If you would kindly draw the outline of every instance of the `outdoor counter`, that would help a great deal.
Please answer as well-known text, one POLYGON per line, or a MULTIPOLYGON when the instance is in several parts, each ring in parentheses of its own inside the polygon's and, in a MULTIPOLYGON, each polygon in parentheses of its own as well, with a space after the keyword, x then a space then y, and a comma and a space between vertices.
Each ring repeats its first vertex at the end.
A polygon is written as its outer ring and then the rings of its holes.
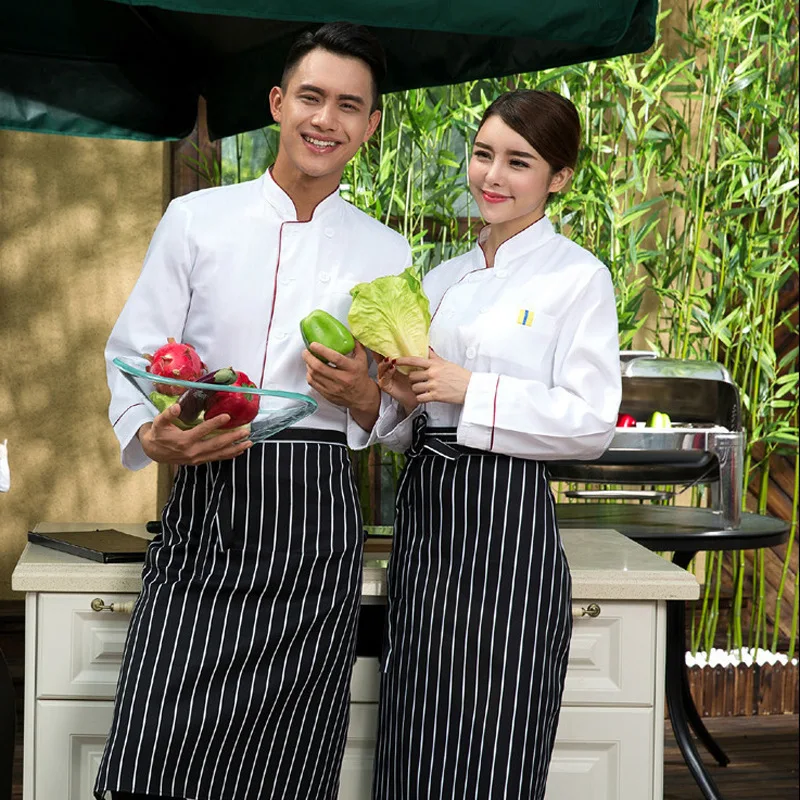
MULTIPOLYGON (((564 548, 569 562, 575 599, 661 600, 697 598, 699 590, 696 580, 688 573, 613 530, 568 529, 561 532, 564 548)), ((97 592, 138 593, 141 589, 142 563, 102 564, 58 551, 28 543, 12 575, 12 589, 22 592, 97 592)), ((379 599, 386 596, 386 557, 365 553, 362 597, 379 599)), ((89 523, 38 523, 36 532, 50 532, 113 528, 148 539, 152 538, 143 524, 89 523)))

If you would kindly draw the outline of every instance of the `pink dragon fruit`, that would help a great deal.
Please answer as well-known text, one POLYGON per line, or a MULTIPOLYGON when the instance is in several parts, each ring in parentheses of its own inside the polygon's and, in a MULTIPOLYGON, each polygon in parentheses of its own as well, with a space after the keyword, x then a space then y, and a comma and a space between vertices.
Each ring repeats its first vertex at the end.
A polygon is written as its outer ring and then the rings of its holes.
MULTIPOLYGON (((153 355, 143 354, 150 363, 145 370, 156 376, 167 378, 175 378, 188 381, 195 381, 206 373, 206 367, 192 345, 176 342, 174 338, 170 337, 165 345, 161 346, 153 355)), ((155 384, 156 391, 166 395, 179 396, 185 391, 184 387, 161 384, 155 384)))

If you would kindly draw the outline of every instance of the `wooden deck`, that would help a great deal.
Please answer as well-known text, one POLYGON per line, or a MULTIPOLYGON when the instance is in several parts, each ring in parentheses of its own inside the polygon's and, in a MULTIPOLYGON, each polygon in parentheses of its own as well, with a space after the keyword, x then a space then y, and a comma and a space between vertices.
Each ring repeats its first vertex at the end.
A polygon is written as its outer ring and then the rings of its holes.
MULTIPOLYGON (((709 771, 725 800, 797 800, 800 789, 798 766, 800 755, 797 714, 776 716, 726 717, 706 718, 705 725, 731 759, 731 764, 724 768, 717 766, 700 745, 701 756, 706 764, 713 764, 709 771)), ((703 800, 703 796, 688 771, 671 733, 671 727, 667 721, 665 736, 665 755, 664 800, 703 800)))

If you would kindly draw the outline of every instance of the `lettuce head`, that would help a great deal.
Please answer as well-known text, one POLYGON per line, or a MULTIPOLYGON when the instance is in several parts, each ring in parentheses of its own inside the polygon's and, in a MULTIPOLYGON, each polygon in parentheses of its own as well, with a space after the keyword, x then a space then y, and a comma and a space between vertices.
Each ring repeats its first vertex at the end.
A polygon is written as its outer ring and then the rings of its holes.
POLYGON ((391 359, 408 356, 427 358, 431 317, 428 299, 423 290, 419 277, 412 268, 408 268, 399 275, 381 277, 367 283, 359 283, 350 290, 353 300, 348 316, 348 324, 353 335, 366 347, 378 354, 391 359))

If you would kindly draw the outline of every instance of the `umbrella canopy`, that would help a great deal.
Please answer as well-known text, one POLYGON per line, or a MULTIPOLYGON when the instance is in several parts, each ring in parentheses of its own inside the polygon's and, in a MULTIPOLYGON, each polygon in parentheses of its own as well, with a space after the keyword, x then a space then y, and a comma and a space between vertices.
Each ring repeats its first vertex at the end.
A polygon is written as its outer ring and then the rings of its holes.
POLYGON ((496 0, 490 4, 480 0, 327 0, 171 0, 6 0, 0 9, 0 127, 60 134, 157 140, 184 137, 194 128, 199 95, 206 99, 209 131, 213 139, 257 128, 271 122, 267 104, 268 89, 279 82, 285 55, 299 33, 340 18, 370 26, 387 52, 388 74, 384 91, 426 87, 532 71, 646 50, 654 41, 657 0, 496 0))

